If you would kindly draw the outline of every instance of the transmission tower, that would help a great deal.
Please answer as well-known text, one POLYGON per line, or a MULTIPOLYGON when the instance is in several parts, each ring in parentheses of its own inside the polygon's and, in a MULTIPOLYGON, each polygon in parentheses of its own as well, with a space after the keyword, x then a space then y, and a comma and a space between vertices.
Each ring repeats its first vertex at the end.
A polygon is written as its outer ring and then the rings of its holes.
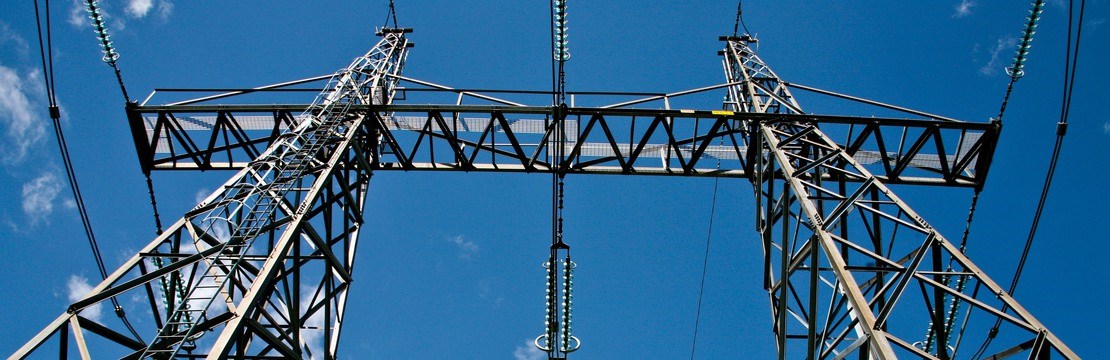
MULTIPOLYGON (((994 339, 996 358, 1079 358, 888 187, 893 184, 982 188, 990 166, 1001 125, 961 121, 782 81, 753 50, 754 37, 722 36, 724 84, 593 107, 531 106, 472 90, 463 90, 404 76, 411 29, 382 28, 374 48, 335 74, 167 104, 130 103, 126 111, 142 170, 236 170, 235 175, 164 231, 19 349, 11 358, 57 353, 64 358, 74 349, 84 358, 336 358, 369 183, 376 171, 522 172, 563 176, 582 174, 659 175, 742 178, 753 184, 757 214, 755 221, 763 246, 763 280, 769 299, 779 358, 839 359, 966 358, 985 335, 994 339), (790 91, 809 91, 904 112, 913 118, 848 117, 806 114, 790 91), (147 301, 147 311, 127 313, 159 329, 135 339, 114 320, 97 321, 83 315, 90 307, 115 297, 137 295, 147 301), (312 104, 258 105, 215 104, 217 100, 322 80, 328 83, 312 104), (707 92, 726 92, 725 110, 671 110, 670 99, 707 92), (423 92, 456 94, 456 103, 425 105, 401 103, 400 99, 423 92), (1005 325, 999 333, 963 332, 997 320, 1005 325), (633 107, 662 100, 663 108, 633 107), (58 349, 40 348, 54 338, 58 349), (483 104, 463 104, 463 98, 483 104)), ((549 326, 550 341, 570 337, 549 326)), ((548 274, 559 275, 551 262, 548 274)))

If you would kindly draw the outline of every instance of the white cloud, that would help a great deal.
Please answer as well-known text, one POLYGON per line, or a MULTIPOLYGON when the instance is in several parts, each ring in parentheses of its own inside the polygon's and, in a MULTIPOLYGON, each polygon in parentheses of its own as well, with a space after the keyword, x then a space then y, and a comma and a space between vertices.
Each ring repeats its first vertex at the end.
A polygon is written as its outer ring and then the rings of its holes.
MULTIPOLYGON (((230 233, 231 226, 230 222, 214 215, 212 218, 205 219, 200 222, 200 229, 220 242, 227 242, 231 237, 230 233)), ((196 243, 196 250, 201 251, 208 249, 209 247, 206 242, 201 241, 196 243)))
POLYGON ((194 203, 199 205, 200 203, 206 199, 208 195, 210 195, 211 191, 205 188, 201 188, 197 190, 197 191, 194 195, 194 203))
MULTIPOLYGON (((315 354, 323 353, 323 342, 325 323, 326 320, 323 307, 321 307, 304 321, 301 331, 301 338, 305 345, 315 354)), ((316 304, 312 302, 315 296, 318 304, 320 300, 327 301, 321 297, 317 297, 315 293, 316 289, 312 287, 304 286, 301 289, 300 305, 302 314, 316 304)))
POLYGON ((29 219, 31 224, 35 224, 46 219, 54 211, 54 203, 62 188, 62 182, 51 172, 47 172, 42 175, 26 183, 22 187, 22 209, 29 219))
POLYGON ((166 0, 161 0, 163 1, 159 1, 157 8, 157 13, 160 19, 164 21, 167 20, 172 13, 174 8, 174 6, 170 1, 166 0))
MULTIPOLYGON (((76 0, 72 0, 71 5, 67 19, 68 23, 78 29, 83 30, 91 26, 91 20, 85 6, 84 1, 76 0)), ((108 7, 109 2, 100 2, 98 3, 101 16, 107 24, 106 26, 110 31, 121 31, 125 29, 126 23, 122 17, 116 17, 112 15, 113 10, 108 7)), ((130 15, 130 4, 123 10, 130 15)))
POLYGON ((459 235, 447 240, 457 246, 459 250, 459 257, 463 259, 470 259, 479 251, 479 246, 475 243, 471 241, 465 239, 465 236, 459 235))
POLYGON ((30 73, 26 82, 12 69, 0 64, 0 123, 5 129, 9 145, 0 150, 0 162, 7 164, 16 164, 22 161, 30 147, 38 143, 44 137, 45 129, 37 112, 33 110, 33 103, 28 95, 28 91, 36 90, 42 87, 34 85, 34 81, 41 80, 37 71, 30 73))
POLYGON ((1103 123, 1103 130, 1105 134, 1110 134, 1110 121, 1103 123))
POLYGON ((1004 50, 1015 49, 1018 44, 1018 38, 1011 36, 1007 36, 998 39, 995 47, 991 51, 991 56, 989 61, 983 66, 979 70, 980 73, 988 76, 996 74, 998 72, 1002 55, 1009 52, 1004 52, 1004 50))
MULTIPOLYGON (((88 293, 92 291, 93 287, 85 276, 75 275, 71 275, 67 283, 67 294, 69 302, 75 302, 84 298, 88 293)), ((94 321, 99 321, 101 317, 103 307, 101 303, 97 303, 82 310, 79 314, 94 321)))
POLYGON ((954 18, 960 18, 968 16, 972 13, 971 8, 977 5, 973 0, 961 0, 960 3, 955 6, 955 13, 951 16, 954 18))
POLYGON ((523 346, 517 346, 514 351, 513 354, 515 360, 542 360, 547 358, 547 354, 544 352, 536 348, 531 340, 526 340, 523 346))
POLYGON ((67 22, 72 26, 80 28, 85 26, 88 19, 86 15, 85 5, 81 1, 77 0, 72 0, 71 5, 67 19, 67 22))
POLYGON ((134 18, 142 18, 146 16, 154 6, 153 0, 129 0, 125 12, 130 16, 134 18))

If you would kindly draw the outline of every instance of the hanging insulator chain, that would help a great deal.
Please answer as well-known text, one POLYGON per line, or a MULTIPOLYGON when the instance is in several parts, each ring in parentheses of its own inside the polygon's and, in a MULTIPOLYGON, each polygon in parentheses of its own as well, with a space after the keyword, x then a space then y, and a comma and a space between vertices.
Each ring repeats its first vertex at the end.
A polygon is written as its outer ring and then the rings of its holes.
POLYGON ((534 344, 539 350, 549 352, 553 349, 552 345, 555 337, 555 302, 556 296, 555 291, 556 287, 554 282, 555 276, 555 265, 554 261, 549 261, 542 264, 545 271, 546 280, 545 283, 545 308, 544 333, 539 336, 535 339, 534 344))
POLYGON ((534 345, 540 350, 547 352, 553 356, 570 353, 579 349, 582 343, 572 333, 573 295, 573 271, 577 265, 570 259, 569 252, 563 260, 557 260, 553 251, 552 258, 542 264, 546 274, 546 283, 544 333, 534 340, 534 345), (561 271, 562 279, 561 285, 557 280, 561 271))
POLYGON ((560 335, 562 344, 560 350, 565 353, 569 353, 577 350, 581 345, 577 338, 572 335, 571 330, 572 326, 573 284, 573 270, 577 265, 570 260, 569 253, 563 263, 563 278, 564 282, 563 287, 563 304, 562 331, 560 335))
POLYGON ((555 60, 562 61, 568 61, 570 57, 568 46, 567 10, 566 0, 553 0, 554 24, 554 35, 555 51, 553 55, 555 60))
POLYGON ((102 60, 113 68, 123 96, 126 102, 130 103, 131 101, 126 89, 121 72, 116 63, 120 56, 116 50, 107 31, 100 8, 97 0, 86 0, 86 11, 88 12, 103 53, 102 60))
POLYGON ((89 14, 91 20, 102 49, 103 55, 102 60, 106 63, 113 64, 118 60, 119 56, 115 49, 104 23, 103 16, 96 0, 88 0, 86 3, 86 10, 89 14))
POLYGON ((1031 47, 1031 42, 1040 18, 1041 13, 1043 13, 1044 0, 1034 0, 1031 9, 1027 18, 1026 24, 1021 41, 1018 48, 1015 53, 1014 61, 1010 67, 1006 69, 1007 74, 1013 78, 1019 78, 1024 75, 1023 68, 1031 47))

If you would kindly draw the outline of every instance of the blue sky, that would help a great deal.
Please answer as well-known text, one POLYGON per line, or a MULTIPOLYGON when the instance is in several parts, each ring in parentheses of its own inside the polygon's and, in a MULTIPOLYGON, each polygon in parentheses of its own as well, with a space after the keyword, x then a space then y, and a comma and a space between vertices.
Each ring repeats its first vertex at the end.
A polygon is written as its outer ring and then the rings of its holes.
MULTIPOLYGON (((549 176, 389 172, 374 176, 342 349, 350 358, 537 358, 525 343, 542 331, 542 271, 549 231, 549 176)), ((1007 79, 1001 69, 1008 64, 1029 5, 1024 1, 962 1, 920 2, 745 2, 745 23, 760 39, 759 55, 785 80, 865 97, 971 121, 985 121, 996 114, 1007 79)), ((578 264, 575 324, 584 346, 575 359, 687 357, 689 353, 713 182, 705 179, 581 176, 568 178, 567 231, 578 264)), ((289 1, 198 6, 179 0, 106 1, 110 30, 121 55, 120 65, 132 96, 142 98, 154 87, 248 87, 331 73, 374 45, 373 30, 385 20, 386 1, 311 4, 289 1)), ((0 224, 1 280, 0 353, 11 353, 99 279, 68 191, 46 112, 31 2, 9 3, 0 17, 0 224)), ((1110 48, 1110 1, 1090 0, 1068 136, 1046 212, 1016 298, 1082 357, 1105 353, 1109 270, 1101 264, 1110 250, 1110 236, 1104 230, 1110 162, 1110 119, 1102 110, 1110 48)), ((569 90, 674 91, 723 82, 717 36, 732 33, 735 2, 571 1, 569 7, 571 61, 567 65, 569 90)), ((54 1, 55 73, 70 149, 106 262, 112 269, 152 238, 154 226, 114 76, 102 62, 91 29, 71 1, 54 1)), ((981 200, 967 253, 998 283, 1008 283, 1027 232, 1050 153, 1059 112, 1066 18, 1062 1, 1049 1, 1023 78, 1017 84, 988 183, 981 200)), ((548 5, 541 1, 397 1, 400 24, 416 29, 405 75, 458 87, 549 89, 548 5)), ((770 357, 774 350, 767 297, 761 288, 760 251, 753 225, 751 190, 746 180, 721 180, 697 353, 698 358, 770 357)), ((959 238, 971 193, 966 189, 895 187, 897 193, 951 239, 959 238)), ((155 173, 164 222, 176 218, 232 173, 155 173)), ((797 93, 806 111, 828 114, 873 115, 839 102, 797 93)), ((691 101, 703 108, 718 108, 722 92, 691 101)))

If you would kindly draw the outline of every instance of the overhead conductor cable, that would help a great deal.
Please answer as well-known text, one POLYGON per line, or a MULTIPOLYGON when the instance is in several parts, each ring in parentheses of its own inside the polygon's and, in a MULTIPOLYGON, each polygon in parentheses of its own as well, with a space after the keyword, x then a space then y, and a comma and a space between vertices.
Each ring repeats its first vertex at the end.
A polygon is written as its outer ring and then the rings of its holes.
MULTIPOLYGON (((1074 7, 1074 0, 1071 0, 1068 7, 1068 28, 1064 67, 1062 103, 1060 117, 1055 130, 1056 137, 1045 179, 1028 235, 1012 281, 1007 292, 1012 296, 1015 292, 1024 267, 1032 248, 1032 243, 1035 237, 1058 162, 1067 126, 1081 41, 1082 27, 1085 10, 1085 0, 1080 1, 1078 22, 1073 25, 1074 7), (1074 43, 1072 39, 1073 27, 1075 31, 1074 43)), ((1034 4, 1022 43, 1016 54, 1014 65, 1007 72, 1013 77, 1023 75, 1022 68, 1025 57, 1028 53, 1029 46, 1038 16, 1043 10, 1043 1, 1038 0, 1034 4)), ((996 319, 994 326, 989 330, 987 337, 974 356, 975 360, 983 357, 993 339, 998 335, 1001 324, 1001 319, 996 319)), ((1009 307, 1004 305, 1001 311, 1007 311, 1009 307)))
MULTIPOLYGON (((81 220, 84 231, 99 272, 102 279, 107 279, 107 271, 88 214, 74 169, 63 129, 60 121, 61 113, 57 100, 52 54, 52 38, 50 8, 49 0, 45 0, 46 40, 42 35, 43 31, 38 1, 36 0, 34 5, 40 50, 40 56, 45 74, 44 83, 48 101, 48 112, 51 117, 57 143, 72 195, 81 220)), ((94 1, 89 1, 89 11, 100 40, 105 50, 105 61, 110 58, 114 62, 119 56, 111 47, 111 43, 103 26, 103 20, 94 1)), ((115 297, 110 297, 114 312, 120 319, 135 340, 142 342, 141 338, 129 321, 123 308, 115 297)), ((117 76, 122 87, 122 81, 116 69, 117 76)))

